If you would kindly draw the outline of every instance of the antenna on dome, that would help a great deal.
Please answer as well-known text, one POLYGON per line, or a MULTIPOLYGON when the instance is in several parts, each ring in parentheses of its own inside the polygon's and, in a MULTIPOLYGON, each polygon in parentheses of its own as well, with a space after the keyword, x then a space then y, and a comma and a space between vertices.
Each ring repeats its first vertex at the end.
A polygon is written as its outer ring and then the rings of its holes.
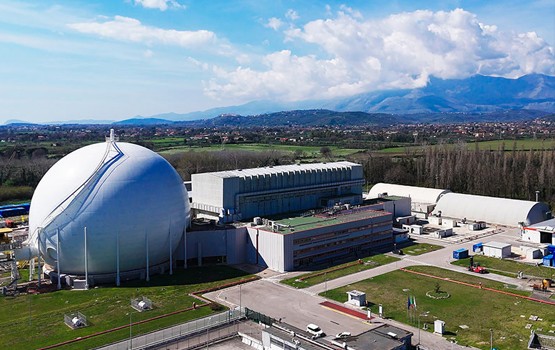
POLYGON ((112 143, 116 141, 119 141, 119 138, 115 136, 114 129, 110 129, 110 134, 109 138, 106 138, 106 142, 108 142, 112 143))

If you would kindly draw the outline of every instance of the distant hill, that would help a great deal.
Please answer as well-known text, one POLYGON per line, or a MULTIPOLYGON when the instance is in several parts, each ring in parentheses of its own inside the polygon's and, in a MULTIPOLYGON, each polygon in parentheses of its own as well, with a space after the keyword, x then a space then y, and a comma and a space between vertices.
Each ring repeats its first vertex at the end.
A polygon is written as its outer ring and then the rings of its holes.
POLYGON ((371 114, 363 112, 339 112, 327 110, 295 110, 249 116, 233 115, 223 115, 210 119, 186 122, 186 124, 193 126, 230 127, 243 127, 264 126, 268 127, 277 126, 335 126, 358 125, 373 125, 380 126, 389 125, 399 121, 395 116, 388 114, 375 113, 371 114))
POLYGON ((130 118, 132 119, 121 120, 123 121, 114 122, 111 124, 118 125, 154 125, 171 124, 175 122, 169 120, 156 118, 130 118))
MULTIPOLYGON (((299 110, 315 110, 320 109, 341 112, 358 112, 412 115, 406 119, 414 120, 415 116, 433 113, 454 113, 451 117, 459 113, 471 113, 475 116, 486 115, 491 112, 495 112, 519 110, 530 110, 551 113, 555 113, 555 77, 538 74, 533 74, 514 79, 478 75, 464 79, 439 79, 432 76, 427 86, 420 88, 369 92, 345 98, 339 98, 328 100, 314 100, 283 103, 272 101, 254 101, 243 105, 223 107, 183 114, 168 113, 151 116, 151 118, 160 118, 175 121, 186 121, 204 119, 209 119, 222 115, 237 115, 241 116, 270 114, 282 111, 299 110)), ((467 114, 461 114, 461 118, 467 114)))
MULTIPOLYGON (((167 124, 176 122, 193 125, 229 126, 328 125, 383 125, 395 122, 465 122, 526 120, 545 115, 555 113, 555 77, 538 74, 531 74, 514 79, 476 75, 465 79, 439 79, 431 76, 427 86, 420 88, 369 92, 348 97, 325 100, 312 100, 295 102, 253 101, 242 105, 223 107, 183 114, 170 112, 146 117, 138 116, 113 123, 117 125, 144 125, 167 124)), ((110 124, 114 121, 86 120, 44 123, 42 124, 110 124)), ((29 124, 22 121, 11 121, 16 123, 29 124)))
POLYGON ((386 91, 366 93, 325 104, 323 108, 334 110, 350 110, 402 114, 429 113, 478 113, 517 109, 532 110, 555 113, 555 77, 537 74, 523 76, 518 79, 510 79, 477 75, 466 79, 449 79, 445 80, 432 77, 426 87, 414 89, 386 91))

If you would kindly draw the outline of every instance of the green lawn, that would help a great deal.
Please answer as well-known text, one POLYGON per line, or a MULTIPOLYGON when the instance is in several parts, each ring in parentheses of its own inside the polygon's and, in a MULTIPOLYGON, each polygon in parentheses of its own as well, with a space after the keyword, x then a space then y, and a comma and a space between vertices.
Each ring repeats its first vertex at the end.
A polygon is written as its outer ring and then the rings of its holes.
MULTIPOLYGON (((366 292, 367 299, 371 304, 371 310, 375 313, 378 309, 377 305, 382 303, 385 316, 398 321, 416 326, 419 314, 421 325, 428 323, 429 331, 433 331, 433 323, 435 319, 443 320, 447 331, 446 338, 456 340, 459 345, 469 345, 489 350, 490 328, 494 331, 494 346, 500 349, 525 349, 531 332, 524 327, 530 323, 534 329, 541 328, 546 335, 550 329, 555 330, 555 307, 537 303, 516 297, 448 282, 400 271, 394 271, 389 273, 342 287, 328 292, 327 297, 344 303, 347 299, 346 292, 354 289, 366 292), (437 282, 442 290, 452 295, 447 299, 436 300, 426 296, 426 292, 434 290, 437 282), (412 319, 407 318, 407 296, 415 296, 417 308, 412 319), (527 318, 536 314, 542 321, 531 321, 527 318), (459 325, 467 325, 469 329, 461 329, 459 325)), ((473 283, 480 281, 487 287, 512 291, 501 283, 432 267, 418 266, 410 269, 448 278, 452 278, 473 283)))
MULTIPOLYGON (((201 304, 199 300, 188 294, 192 292, 251 277, 244 272, 225 266, 210 266, 176 271, 172 276, 167 275, 153 276, 150 282, 140 281, 125 282, 121 287, 103 286, 86 291, 64 290, 36 295, 22 295, 15 297, 5 297, 0 299, 0 328, 2 332, 0 339, 0 347, 8 349, 30 349, 53 344, 120 326, 129 324, 129 312, 133 322, 191 307, 194 302, 201 304), (64 324, 63 315, 78 311, 83 313, 91 324, 89 327, 76 330, 72 330, 64 324), (130 307, 130 299, 146 295, 154 304, 154 310, 141 313, 137 312, 130 307)), ((201 317, 213 312, 210 307, 202 307, 193 310, 133 327, 133 334, 136 335, 201 317)), ((63 349, 78 349, 89 348, 129 337, 129 329, 86 340, 86 344, 79 342, 71 346, 64 346, 63 349)))
MULTIPOLYGON (((488 269, 489 272, 516 278, 518 271, 523 271, 524 276, 527 278, 555 278, 555 269, 549 267, 532 265, 509 260, 494 258, 481 255, 474 255, 474 263, 478 263, 488 269)), ((452 264, 465 267, 469 266, 469 259, 462 259, 452 262, 452 264)))
POLYGON ((286 279, 280 282, 297 288, 305 288, 325 282, 327 280, 332 280, 344 276, 386 264, 388 264, 399 260, 398 258, 381 254, 361 259, 362 263, 360 264, 356 261, 343 264, 317 271, 301 275, 294 278, 286 279))
POLYGON ((405 254, 414 256, 424 254, 429 252, 438 250, 444 248, 443 246, 436 245, 424 243, 416 243, 409 246, 405 247, 402 248, 403 253, 405 254))

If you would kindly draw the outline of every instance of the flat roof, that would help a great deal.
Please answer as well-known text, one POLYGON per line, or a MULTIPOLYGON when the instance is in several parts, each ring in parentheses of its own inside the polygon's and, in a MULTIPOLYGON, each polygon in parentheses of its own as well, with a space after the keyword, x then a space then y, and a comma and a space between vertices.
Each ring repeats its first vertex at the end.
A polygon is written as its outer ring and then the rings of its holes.
POLYGON ((401 339, 413 334, 411 332, 389 325, 384 325, 365 332, 353 337, 349 338, 346 342, 350 348, 359 349, 397 349, 402 344, 401 339), (393 337, 387 333, 397 335, 393 337))
POLYGON ((484 246, 501 249, 504 248, 512 246, 510 245, 512 244, 498 242, 492 241, 493 242, 489 242, 483 243, 483 247, 484 246))
MULTIPOLYGON (((298 232, 345 223, 371 218, 389 215, 392 213, 367 209, 362 207, 339 211, 332 214, 323 213, 309 216, 296 216, 273 221, 279 227, 276 233, 287 234, 298 232)), ((273 230, 270 226, 266 225, 265 228, 268 232, 273 230)))
POLYGON ((359 164, 346 161, 339 161, 341 162, 317 163, 299 164, 276 166, 272 166, 256 168, 243 169, 195 174, 196 175, 210 175, 223 178, 237 177, 258 176, 264 175, 279 174, 287 172, 295 172, 311 170, 331 170, 345 168, 351 168, 354 166, 360 166, 359 164))
POLYGON ((310 350, 321 350, 323 347, 312 343, 299 337, 292 337, 292 332, 310 339, 311 335, 305 331, 287 324, 281 324, 290 331, 283 330, 275 327, 269 327, 264 329, 263 332, 265 331, 274 336, 281 339, 282 341, 285 340, 291 343, 295 343, 291 340, 293 339, 297 340, 303 349, 310 350))

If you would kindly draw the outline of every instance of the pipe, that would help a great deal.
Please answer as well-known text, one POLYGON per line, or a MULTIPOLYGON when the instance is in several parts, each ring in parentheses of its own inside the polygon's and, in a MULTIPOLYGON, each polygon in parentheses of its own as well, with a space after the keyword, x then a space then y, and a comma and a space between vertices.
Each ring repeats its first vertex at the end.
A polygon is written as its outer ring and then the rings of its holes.
POLYGON ((61 289, 61 283, 60 260, 60 246, 59 244, 60 240, 59 231, 59 227, 57 230, 57 235, 56 250, 57 254, 56 258, 57 270, 57 288, 58 290, 61 289))
POLYGON ((149 246, 148 235, 148 231, 145 230, 146 256, 146 280, 147 282, 150 280, 149 271, 149 246))
POLYGON ((85 273, 85 289, 89 289, 88 282, 88 259, 87 254, 88 256, 87 245, 87 229, 85 225, 84 230, 84 247, 85 255, 84 253, 85 273))
POLYGON ((120 286, 120 258, 119 239, 119 231, 120 230, 116 231, 116 286, 120 286))
POLYGON ((168 231, 169 243, 169 251, 170 269, 170 275, 173 275, 173 261, 172 250, 172 246, 171 227, 171 223, 170 221, 170 226, 168 231))

